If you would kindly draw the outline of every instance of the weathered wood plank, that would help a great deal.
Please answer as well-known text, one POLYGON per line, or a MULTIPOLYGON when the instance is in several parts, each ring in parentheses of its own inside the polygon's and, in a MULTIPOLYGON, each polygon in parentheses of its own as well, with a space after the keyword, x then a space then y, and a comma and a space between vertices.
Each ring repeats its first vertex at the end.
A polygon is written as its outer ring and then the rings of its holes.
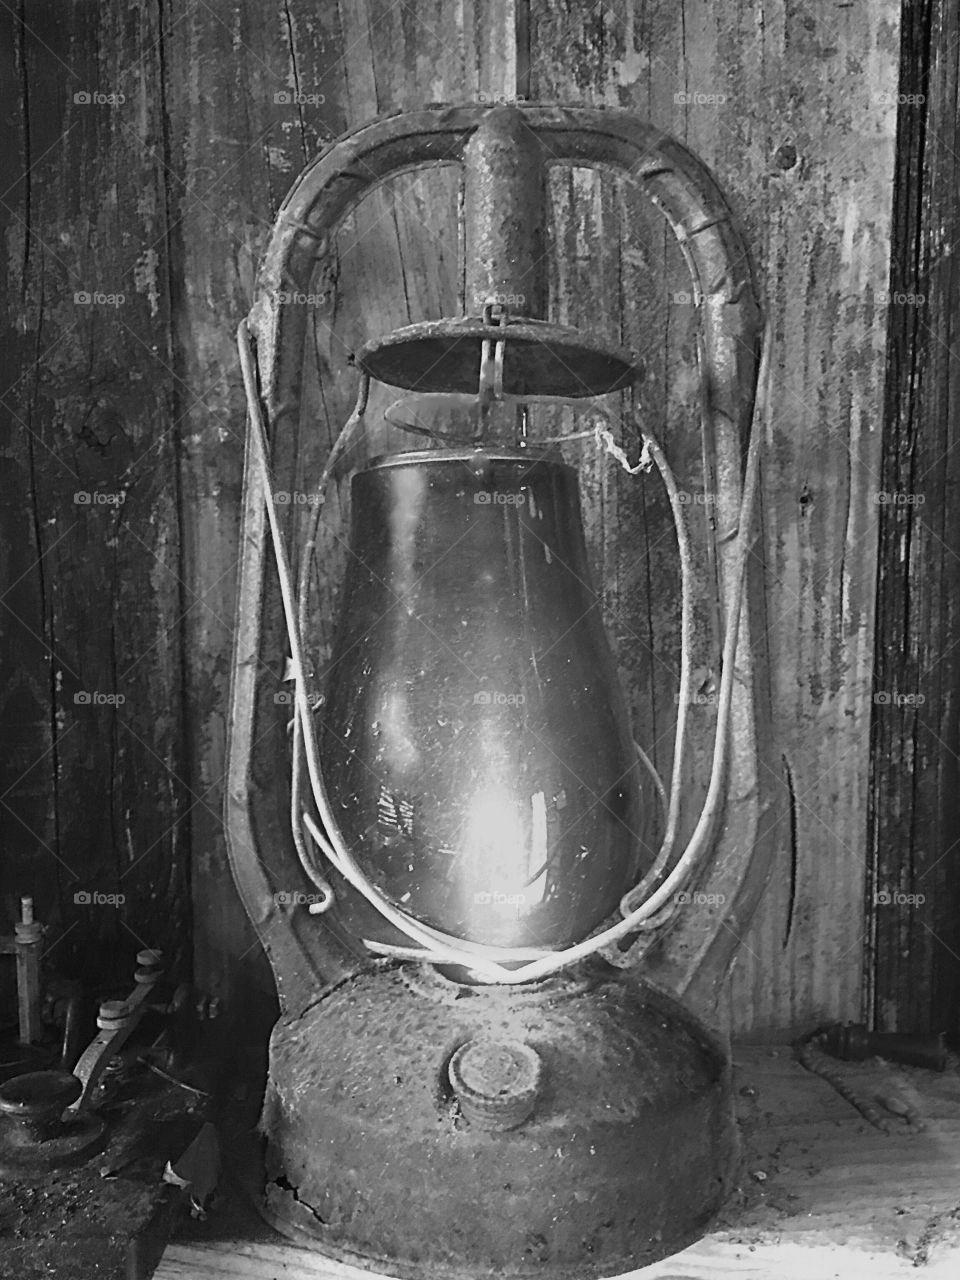
POLYGON ((119 10, 78 3, 68 6, 36 5, 20 19, 4 13, 15 63, 22 174, 5 193, 8 298, 4 403, 8 451, 23 479, 9 494, 4 545, 17 548, 12 561, 15 594, 6 601, 6 717, 25 712, 12 765, 7 848, 15 854, 4 870, 4 892, 32 891, 40 918, 51 924, 48 959, 59 968, 101 983, 129 973, 134 952, 146 943, 163 947, 181 973, 187 962, 187 844, 182 785, 185 744, 180 648, 175 629, 180 614, 178 504, 171 391, 162 100, 155 10, 144 11, 133 23, 119 10), (30 793, 42 777, 45 795, 30 793))
POLYGON ((165 7, 165 107, 169 123, 169 165, 176 178, 171 192, 169 217, 173 228, 171 283, 176 299, 176 415, 180 425, 184 610, 180 627, 185 656, 192 750, 188 777, 193 847, 192 892, 195 923, 194 950, 198 976, 205 987, 228 1001, 239 990, 272 995, 263 955, 233 888, 223 843, 222 814, 228 683, 233 630, 245 409, 239 382, 234 332, 252 297, 259 255, 266 242, 274 211, 317 137, 315 108, 297 103, 295 94, 321 92, 301 85, 283 7, 241 6, 219 16, 184 3, 165 7), (237 104, 236 112, 224 112, 226 100, 237 104))
MULTIPOLYGON (((755 116, 746 137, 749 175, 765 197, 759 203, 768 232, 755 240, 777 336, 778 401, 764 469, 763 500, 773 703, 793 819, 790 857, 741 953, 733 995, 753 989, 753 1025, 785 1026, 859 1014, 862 929, 850 927, 862 914, 866 756, 876 533, 877 407, 882 385, 883 316, 872 297, 884 287, 888 246, 888 195, 892 163, 897 5, 827 18, 775 6, 765 14, 763 60, 757 81, 733 84, 738 118, 760 102, 778 123, 769 133, 755 116)), ((721 164, 745 208, 750 206, 737 136, 729 138, 721 164)))
MULTIPOLYGON (((748 1245, 734 1242, 702 1243, 651 1266, 623 1274, 618 1280, 722 1280, 726 1277, 768 1280, 775 1274, 780 1280, 808 1280, 814 1275, 825 1280, 859 1280, 868 1275, 874 1280, 896 1280, 917 1275, 911 1260, 856 1243, 806 1241, 748 1245)), ((170 1244, 155 1274, 155 1280, 217 1280, 221 1278, 259 1280, 266 1275, 281 1280, 376 1280, 377 1274, 388 1280, 387 1273, 374 1273, 331 1261, 290 1246, 225 1242, 214 1244, 170 1244)), ((955 1249, 925 1267, 923 1275, 931 1280, 953 1280, 957 1263, 955 1249)))
POLYGON ((954 249, 959 229, 956 210, 960 141, 957 112, 960 23, 955 6, 930 0, 905 7, 892 262, 883 456, 878 488, 881 503, 871 795, 870 863, 873 977, 870 1008, 880 1028, 956 1030, 960 977, 960 877, 956 874, 960 819, 960 651, 956 648, 960 627, 960 460, 957 412, 960 390, 955 359, 957 274, 954 249))
MULTIPOLYGON (((12 922, 19 917, 19 895, 37 885, 38 858, 56 844, 56 811, 52 799, 56 783, 50 661, 46 639, 46 602, 44 597, 43 556, 48 547, 34 484, 38 453, 45 460, 47 448, 23 414, 27 410, 36 359, 42 352, 26 318, 39 307, 38 282, 30 260, 34 247, 27 235, 26 210, 29 189, 26 180, 19 176, 4 193, 0 214, 4 224, 6 305, 0 343, 4 383, 0 403, 5 484, 0 489, 0 516, 3 589, 0 617, 0 722, 3 738, 0 838, 3 847, 2 932, 12 933, 12 922)), ((0 93, 3 97, 4 118, 11 122, 7 143, 11 170, 20 176, 28 172, 31 147, 18 97, 26 89, 28 54, 21 29, 10 12, 2 16, 0 93)), ((11 1002, 16 998, 11 967, 4 966, 11 1002)), ((40 896, 37 911, 49 910, 52 904, 40 896)))

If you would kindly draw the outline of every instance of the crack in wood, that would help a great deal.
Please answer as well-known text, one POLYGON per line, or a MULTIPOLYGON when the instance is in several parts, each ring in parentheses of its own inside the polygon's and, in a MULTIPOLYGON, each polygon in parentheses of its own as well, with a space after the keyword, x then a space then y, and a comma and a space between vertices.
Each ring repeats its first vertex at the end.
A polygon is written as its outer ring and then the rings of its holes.
POLYGON ((793 925, 798 877, 798 836, 797 805, 793 773, 785 753, 781 757, 784 770, 789 800, 788 806, 790 839, 789 844, 790 866, 786 925, 782 944, 785 950, 789 946, 793 925))

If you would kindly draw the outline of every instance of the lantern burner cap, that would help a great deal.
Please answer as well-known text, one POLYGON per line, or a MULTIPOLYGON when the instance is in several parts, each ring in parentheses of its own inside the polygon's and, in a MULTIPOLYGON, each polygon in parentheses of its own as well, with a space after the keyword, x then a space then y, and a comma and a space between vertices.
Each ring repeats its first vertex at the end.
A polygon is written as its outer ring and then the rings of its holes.
POLYGON ((423 393, 476 393, 483 343, 504 343, 503 394, 512 396, 582 398, 623 390, 641 377, 643 367, 635 354, 579 329, 523 317, 500 324, 486 322, 481 316, 415 323, 368 342, 357 354, 354 362, 363 372, 384 383, 423 393))

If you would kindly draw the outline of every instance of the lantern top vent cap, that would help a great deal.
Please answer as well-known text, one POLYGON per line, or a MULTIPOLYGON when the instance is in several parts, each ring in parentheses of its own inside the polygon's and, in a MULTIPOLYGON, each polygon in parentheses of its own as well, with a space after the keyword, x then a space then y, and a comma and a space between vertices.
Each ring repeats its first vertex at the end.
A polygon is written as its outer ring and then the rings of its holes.
POLYGON ((635 354, 584 330, 523 317, 511 318, 504 324, 490 323, 480 316, 413 323, 369 342, 354 356, 359 370, 384 383, 420 393, 476 393, 483 344, 503 342, 503 394, 512 396, 582 398, 623 390, 642 377, 642 364, 635 354))

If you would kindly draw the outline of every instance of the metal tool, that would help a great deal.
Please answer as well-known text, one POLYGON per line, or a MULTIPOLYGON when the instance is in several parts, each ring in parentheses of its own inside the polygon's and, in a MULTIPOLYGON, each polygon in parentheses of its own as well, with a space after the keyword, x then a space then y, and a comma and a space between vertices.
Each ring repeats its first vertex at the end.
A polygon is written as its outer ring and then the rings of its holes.
POLYGON ((33 899, 29 896, 23 896, 20 901, 21 916, 14 926, 14 936, 0 937, 0 954, 11 954, 16 957, 19 1025, 19 1040, 24 1046, 36 1043, 42 1036, 42 1002, 40 964, 43 933, 43 925, 35 919, 33 899))
POLYGON ((138 953, 134 989, 126 1001, 103 1001, 98 1018, 98 1034, 80 1057, 74 1070, 41 1070, 13 1077, 0 1086, 0 1170, 22 1179, 85 1160, 101 1148, 106 1135, 106 1125, 96 1113, 98 1085, 105 1069, 137 1027, 148 1007, 162 973, 162 954, 149 948, 138 953))

